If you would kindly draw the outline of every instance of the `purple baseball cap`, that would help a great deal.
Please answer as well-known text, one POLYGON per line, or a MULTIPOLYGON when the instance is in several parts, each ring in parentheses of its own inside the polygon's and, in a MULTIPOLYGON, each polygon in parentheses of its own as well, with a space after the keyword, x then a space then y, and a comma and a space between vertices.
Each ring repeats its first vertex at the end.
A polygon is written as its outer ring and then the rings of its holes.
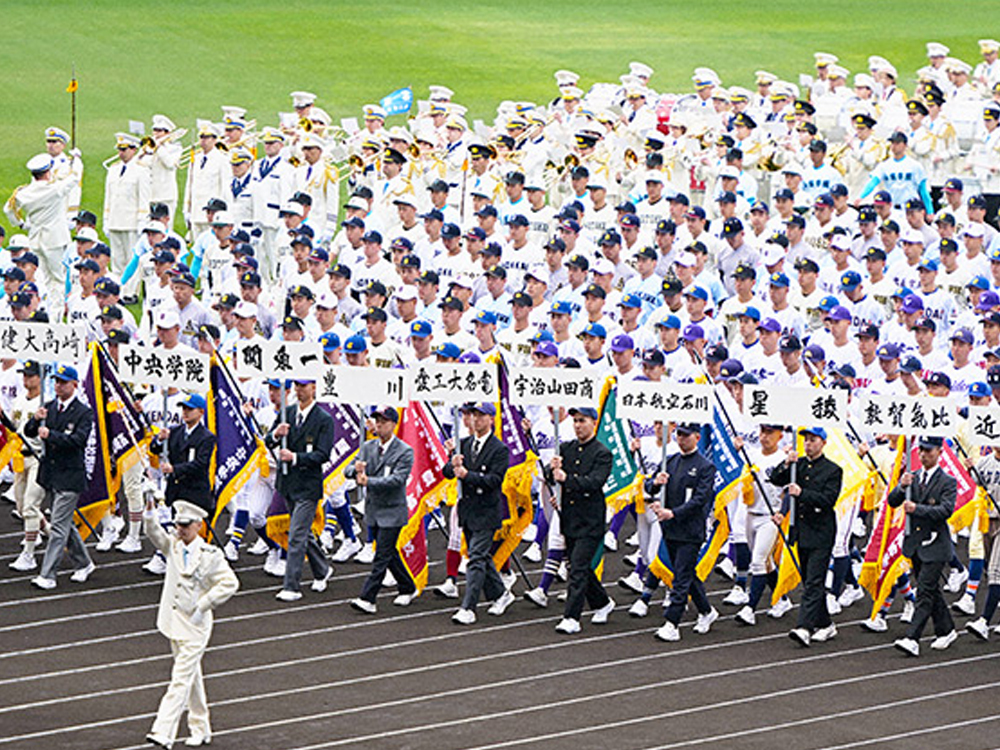
POLYGON ((841 305, 836 305, 826 314, 825 319, 826 320, 838 321, 851 320, 851 313, 847 308, 841 305))

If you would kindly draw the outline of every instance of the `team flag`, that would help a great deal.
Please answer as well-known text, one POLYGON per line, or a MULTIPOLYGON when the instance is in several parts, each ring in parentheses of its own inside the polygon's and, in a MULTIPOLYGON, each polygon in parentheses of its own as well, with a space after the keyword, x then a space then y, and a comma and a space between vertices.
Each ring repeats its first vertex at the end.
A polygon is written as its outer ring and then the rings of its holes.
POLYGON ((356 455, 364 439, 362 416, 355 407, 343 404, 327 403, 318 403, 319 407, 331 415, 334 423, 334 443, 329 464, 326 467, 324 477, 324 493, 327 498, 345 483, 344 470, 356 455))
POLYGON ((903 470, 905 451, 905 437, 899 436, 895 458, 885 489, 882 494, 882 500, 869 541, 858 580, 859 584, 871 594, 873 600, 872 617, 882 608, 899 576, 909 569, 909 562, 902 554, 902 547, 905 530, 905 513, 901 507, 891 508, 887 501, 888 495, 897 485, 903 470))
POLYGON ((615 512, 622 510, 641 498, 644 478, 636 458, 630 448, 631 436, 628 431, 628 420, 618 420, 617 415, 617 385, 614 377, 609 377, 604 380, 599 402, 599 415, 596 436, 611 451, 613 459, 612 471, 603 487, 607 505, 615 512))
POLYGON ((389 116, 394 115, 407 113, 411 109, 414 97, 413 92, 411 87, 404 87, 393 92, 387 95, 380 100, 380 104, 389 116))
POLYGON ((0 409, 0 470, 10 464, 15 472, 23 471, 23 456, 21 452, 23 445, 21 440, 17 435, 13 425, 6 414, 0 409))
MULTIPOLYGON (((957 480, 957 493, 954 510, 948 522, 952 530, 956 531, 967 527, 977 520, 981 525, 985 522, 988 526, 987 502, 984 490, 975 482, 957 454, 952 441, 948 439, 944 445, 939 462, 941 468, 957 480)), ((914 471, 921 467, 918 450, 914 447, 911 457, 911 465, 914 471)))

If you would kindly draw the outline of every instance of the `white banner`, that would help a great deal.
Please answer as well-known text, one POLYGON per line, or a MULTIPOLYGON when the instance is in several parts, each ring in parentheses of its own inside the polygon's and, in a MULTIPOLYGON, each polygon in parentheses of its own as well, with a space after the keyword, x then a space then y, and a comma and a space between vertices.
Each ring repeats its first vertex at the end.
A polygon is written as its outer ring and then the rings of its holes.
POLYGON ((131 344, 119 344, 119 355, 118 359, 120 379, 125 382, 139 384, 147 384, 166 388, 173 387, 183 391, 207 392, 209 388, 209 355, 197 352, 177 350, 167 350, 162 347, 149 347, 131 344))
POLYGON ((669 381, 652 382, 635 379, 619 381, 617 413, 619 417, 645 422, 666 421, 708 423, 712 421, 713 399, 712 386, 705 384, 681 384, 669 381))
POLYGON ((749 385, 744 387, 743 412, 753 424, 770 424, 795 427, 808 427, 812 426, 837 427, 846 424, 848 393, 843 389, 794 388, 757 385, 749 385))
POLYGON ((369 367, 352 367, 344 365, 323 365, 321 377, 317 381, 316 399, 321 402, 366 406, 373 405, 406 406, 409 399, 409 379, 407 370, 369 367))
POLYGON ((599 399, 605 376, 590 370, 576 368, 570 369, 542 368, 512 368, 509 373, 510 397, 513 404, 521 406, 530 405, 561 407, 566 408, 584 406, 597 408, 599 399))
POLYGON ((1000 406, 992 404, 988 406, 969 406, 968 436, 974 446, 1000 446, 1000 406))
POLYGON ((955 404, 951 397, 942 398, 923 396, 870 395, 861 399, 861 413, 862 425, 866 430, 876 434, 898 434, 950 438, 955 436, 958 425, 958 416, 955 404))
POLYGON ((321 342, 288 342, 277 340, 251 339, 250 340, 238 339, 236 343, 235 372, 239 377, 289 379, 307 379, 318 380, 322 375, 323 356, 321 342))
POLYGON ((460 404, 470 402, 495 402, 498 398, 498 377, 496 364, 450 363, 420 363, 409 369, 411 387, 410 398, 415 401, 428 401, 460 404))
POLYGON ((86 354, 86 330, 83 326, 5 321, 0 326, 0 358, 7 359, 30 360, 41 362, 59 362, 76 366, 84 361, 86 354))

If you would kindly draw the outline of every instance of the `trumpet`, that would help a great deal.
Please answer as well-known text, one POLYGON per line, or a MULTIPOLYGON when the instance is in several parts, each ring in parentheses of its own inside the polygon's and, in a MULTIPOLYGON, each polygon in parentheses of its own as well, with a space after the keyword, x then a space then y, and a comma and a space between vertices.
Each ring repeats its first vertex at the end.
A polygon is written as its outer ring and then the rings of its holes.
MULTIPOLYGON (((177 128, 167 134, 164 138, 158 141, 151 136, 143 136, 140 141, 140 152, 136 155, 140 158, 155 153, 158 147, 166 143, 171 143, 182 139, 188 132, 186 128, 177 128)), ((116 154, 101 162, 104 168, 108 169, 120 163, 120 157, 116 154)))

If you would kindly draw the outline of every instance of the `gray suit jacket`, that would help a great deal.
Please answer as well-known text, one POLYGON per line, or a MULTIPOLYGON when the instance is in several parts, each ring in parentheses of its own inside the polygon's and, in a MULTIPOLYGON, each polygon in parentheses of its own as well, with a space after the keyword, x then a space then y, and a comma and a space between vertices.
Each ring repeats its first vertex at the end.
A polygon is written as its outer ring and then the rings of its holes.
MULTIPOLYGON (((947 520, 953 514, 957 493, 957 481, 939 466, 932 476, 926 489, 921 488, 923 469, 915 473, 912 488, 912 500, 917 506, 910 514, 910 528, 904 539, 902 553, 911 559, 917 556, 924 562, 945 562, 951 559, 953 547, 947 520)), ((906 489, 898 484, 888 497, 889 506, 896 507, 902 504, 905 499, 906 489)))
POLYGON ((363 444, 356 459, 347 466, 344 473, 347 478, 355 478, 354 462, 365 461, 369 482, 367 486, 365 505, 365 521, 368 526, 375 525, 382 527, 404 527, 408 520, 408 507, 406 497, 406 485, 413 466, 414 459, 413 448, 395 436, 383 456, 379 456, 380 441, 376 438, 363 444))

